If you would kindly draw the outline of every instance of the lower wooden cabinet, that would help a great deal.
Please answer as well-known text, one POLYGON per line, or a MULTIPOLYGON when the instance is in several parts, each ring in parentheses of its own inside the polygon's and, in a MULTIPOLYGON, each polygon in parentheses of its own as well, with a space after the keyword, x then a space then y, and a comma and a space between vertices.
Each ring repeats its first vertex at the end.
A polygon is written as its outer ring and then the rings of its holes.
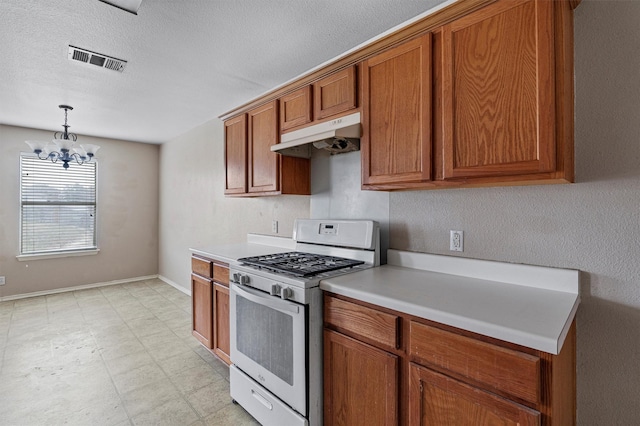
POLYGON ((410 373, 409 402, 409 426, 429 425, 450 426, 533 426, 540 425, 541 417, 539 412, 517 403, 469 385, 411 362, 409 369, 410 373))
POLYGON ((229 291, 228 286, 223 285, 216 282, 213 286, 213 304, 214 308, 213 312, 214 318, 214 340, 213 349, 214 353, 228 364, 231 364, 230 357, 230 342, 229 291))
POLYGON ((331 330, 324 330, 324 425, 364 425, 368 426, 381 425, 392 425, 398 423, 398 375, 399 361, 397 356, 331 330))
POLYGON ((229 294, 229 269, 227 264, 194 255, 192 261, 192 335, 226 363, 230 364, 229 294))
POLYGON ((329 425, 361 425, 382 424, 386 425, 487 426, 555 426, 576 425, 576 371, 575 321, 571 326, 560 354, 555 355, 497 340, 342 296, 327 293, 324 297, 324 424, 329 425))
POLYGON ((212 348, 213 342, 212 305, 212 281, 192 273, 191 278, 192 304, 192 333, 206 348, 212 348))

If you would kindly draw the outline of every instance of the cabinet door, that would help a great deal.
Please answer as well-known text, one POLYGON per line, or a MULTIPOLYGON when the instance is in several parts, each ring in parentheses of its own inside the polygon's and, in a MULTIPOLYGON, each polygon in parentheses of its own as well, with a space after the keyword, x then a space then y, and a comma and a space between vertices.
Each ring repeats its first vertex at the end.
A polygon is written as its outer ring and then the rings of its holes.
POLYGON ((430 181, 431 174, 431 34, 427 34, 366 60, 363 65, 363 125, 364 129, 362 141, 362 181, 364 185, 392 184, 430 181))
POLYGON ((280 100, 280 130, 283 131, 302 125, 306 124, 312 121, 312 117, 311 86, 306 86, 304 87, 284 96, 280 100))
POLYGON ((541 0, 501 0, 443 27, 443 86, 444 178, 457 178, 515 175, 555 171, 554 39, 553 16, 554 1, 541 0))
POLYGON ((213 320, 212 311, 212 281, 201 277, 192 273, 191 278, 192 302, 192 334, 204 345, 208 348, 212 348, 213 342, 213 329, 212 324, 213 320))
POLYGON ((409 426, 427 425, 450 426, 539 426, 541 421, 540 413, 519 404, 473 387, 415 364, 410 364, 409 415, 409 426))
POLYGON ((330 330, 324 329, 324 424, 328 426, 335 425, 351 426, 356 425, 391 425, 398 424, 398 357, 369 345, 330 330))
POLYGON ((213 286, 214 326, 214 337, 213 352, 229 365, 231 363, 229 355, 230 349, 229 297, 229 289, 225 286, 215 282, 213 286))
POLYGON ((249 178, 248 187, 248 192, 253 193, 279 191, 279 162, 278 155, 270 150, 270 147, 279 142, 277 101, 273 101, 253 110, 248 113, 248 174, 249 178))
POLYGON ((225 171, 226 175, 225 186, 225 194, 241 194, 247 192, 247 144, 246 121, 246 115, 242 115, 225 121, 225 171))
POLYGON ((325 118, 356 108, 357 104, 356 99, 356 80, 355 65, 346 69, 337 72, 314 83, 314 115, 316 120, 325 118))

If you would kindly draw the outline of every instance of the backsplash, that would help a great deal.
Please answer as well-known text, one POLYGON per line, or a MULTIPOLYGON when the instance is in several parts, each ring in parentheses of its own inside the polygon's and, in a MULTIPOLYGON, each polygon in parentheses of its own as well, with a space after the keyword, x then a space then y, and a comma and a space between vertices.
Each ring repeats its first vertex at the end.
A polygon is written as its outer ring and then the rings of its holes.
POLYGON ((310 218, 347 219, 369 219, 379 222, 381 233, 381 263, 386 263, 386 251, 389 247, 389 193, 380 191, 361 191, 361 151, 332 155, 324 151, 314 151, 311 161, 311 183, 310 218))

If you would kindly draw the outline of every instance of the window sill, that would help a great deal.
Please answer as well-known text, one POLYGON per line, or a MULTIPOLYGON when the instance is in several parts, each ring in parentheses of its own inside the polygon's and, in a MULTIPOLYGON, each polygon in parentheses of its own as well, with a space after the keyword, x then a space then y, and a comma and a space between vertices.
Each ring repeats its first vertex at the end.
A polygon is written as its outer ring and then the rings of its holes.
POLYGON ((83 250, 73 251, 59 252, 38 254, 18 255, 16 257, 18 261, 25 261, 38 260, 59 258, 72 257, 82 256, 95 255, 99 253, 100 249, 93 249, 89 250, 83 250))

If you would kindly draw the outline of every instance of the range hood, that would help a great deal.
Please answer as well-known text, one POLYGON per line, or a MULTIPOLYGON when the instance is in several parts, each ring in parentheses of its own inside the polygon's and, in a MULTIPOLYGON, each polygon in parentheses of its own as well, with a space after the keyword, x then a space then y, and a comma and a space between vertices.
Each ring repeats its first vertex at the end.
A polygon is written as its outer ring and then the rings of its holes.
POLYGON ((283 155, 306 158, 311 158, 312 144, 315 148, 328 150, 334 154, 359 150, 359 140, 361 136, 361 125, 360 112, 353 114, 286 133, 281 136, 281 143, 271 146, 271 151, 276 152, 283 155))

